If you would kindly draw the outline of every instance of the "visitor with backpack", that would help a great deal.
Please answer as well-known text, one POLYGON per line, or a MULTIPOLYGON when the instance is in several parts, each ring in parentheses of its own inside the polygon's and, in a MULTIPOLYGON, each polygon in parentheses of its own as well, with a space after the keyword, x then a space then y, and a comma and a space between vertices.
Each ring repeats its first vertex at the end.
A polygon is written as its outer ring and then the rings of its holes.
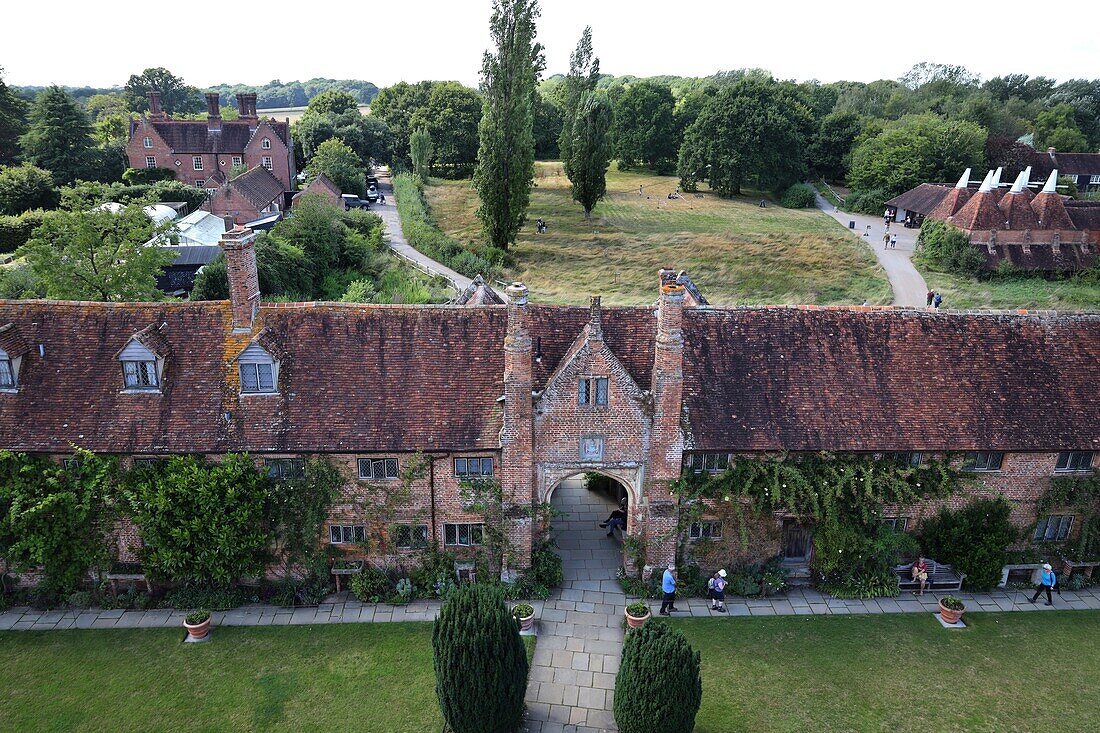
POLYGON ((936 294, 930 287, 926 295, 927 301, 926 305, 931 308, 936 294))
POLYGON ((727 585, 726 578, 727 574, 725 569, 719 569, 708 582, 708 591, 712 601, 711 611, 725 612, 724 601, 724 592, 727 585))
POLYGON ((674 604, 676 594, 675 563, 670 562, 663 574, 662 583, 663 601, 659 613, 665 616, 670 616, 670 612, 676 612, 674 604))
POLYGON ((934 297, 933 301, 933 305, 935 309, 939 309, 942 303, 942 295, 937 292, 934 297))
POLYGON ((1050 564, 1045 563, 1040 578, 1040 582, 1030 602, 1035 603, 1042 592, 1045 591, 1047 600, 1045 605, 1052 606, 1052 590, 1056 589, 1057 583, 1057 578, 1050 564))

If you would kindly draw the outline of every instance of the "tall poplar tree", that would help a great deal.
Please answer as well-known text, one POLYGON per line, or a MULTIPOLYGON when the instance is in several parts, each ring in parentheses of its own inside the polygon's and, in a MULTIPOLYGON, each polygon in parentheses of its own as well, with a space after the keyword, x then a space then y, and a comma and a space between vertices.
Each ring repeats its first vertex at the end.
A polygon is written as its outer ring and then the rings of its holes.
POLYGON ((537 0, 495 0, 489 27, 496 51, 484 53, 481 86, 484 102, 479 129, 480 146, 474 180, 481 202, 478 214, 488 241, 495 247, 507 250, 525 220, 533 179, 534 147, 533 123, 537 78, 544 65, 541 45, 535 42, 535 21, 541 12, 537 0))
POLYGON ((569 72, 562 86, 561 101, 563 125, 559 140, 560 157, 563 162, 566 175, 573 181, 572 164, 573 124, 582 98, 586 92, 594 91, 599 77, 600 59, 594 55, 591 27, 586 27, 574 51, 571 55, 569 72))
POLYGON ((603 96, 588 90, 581 99, 571 127, 573 132, 569 162, 572 197, 584 207, 585 218, 589 219, 596 203, 604 197, 606 190, 606 173, 610 160, 609 130, 612 118, 610 102, 603 96))

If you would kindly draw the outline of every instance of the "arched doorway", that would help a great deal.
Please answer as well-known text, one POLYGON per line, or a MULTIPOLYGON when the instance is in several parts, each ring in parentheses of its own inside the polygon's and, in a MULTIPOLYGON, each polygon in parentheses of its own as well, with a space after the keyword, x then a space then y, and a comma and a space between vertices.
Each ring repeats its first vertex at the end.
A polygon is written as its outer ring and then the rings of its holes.
POLYGON ((607 590, 599 584, 603 581, 614 581, 618 570, 623 564, 623 542, 626 532, 616 532, 608 536, 608 529, 599 526, 618 508, 623 507, 629 516, 631 512, 631 491, 621 480, 602 473, 589 472, 576 474, 561 479, 550 489, 549 500, 555 511, 551 526, 558 552, 562 559, 567 586, 584 588, 591 582, 590 590, 607 590))

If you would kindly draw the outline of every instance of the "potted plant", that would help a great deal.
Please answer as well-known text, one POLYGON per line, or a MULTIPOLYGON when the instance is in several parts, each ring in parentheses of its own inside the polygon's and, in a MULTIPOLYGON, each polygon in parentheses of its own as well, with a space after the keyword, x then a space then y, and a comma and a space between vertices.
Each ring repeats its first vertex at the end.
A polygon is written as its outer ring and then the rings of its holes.
POLYGON ((939 609, 941 617, 945 623, 953 624, 958 623, 962 616, 965 610, 965 604, 958 598, 951 596, 946 596, 939 600, 939 609))
POLYGON ((627 622, 630 628, 639 628, 651 618, 651 610, 645 602, 637 601, 626 606, 625 613, 627 622))
POLYGON ((532 605, 525 603, 519 603, 514 606, 512 610, 513 616, 519 621, 521 632, 530 631, 534 625, 535 611, 532 605))
POLYGON ((198 610, 187 614, 184 623, 186 629, 190 640, 199 641, 204 639, 209 635, 210 629, 210 612, 206 610, 198 610))

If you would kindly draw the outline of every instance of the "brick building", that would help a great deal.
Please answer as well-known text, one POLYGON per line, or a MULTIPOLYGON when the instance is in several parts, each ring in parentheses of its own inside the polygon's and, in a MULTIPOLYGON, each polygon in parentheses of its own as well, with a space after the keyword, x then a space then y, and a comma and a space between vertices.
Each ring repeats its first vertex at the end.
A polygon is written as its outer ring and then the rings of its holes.
POLYGON ((886 202, 887 207, 900 222, 910 218, 918 224, 926 217, 944 221, 966 232, 985 257, 984 269, 995 270, 1004 263, 1028 271, 1051 272, 1070 272, 1092 267, 1097 261, 1097 251, 1100 247, 1100 202, 1070 200, 1057 191, 1059 170, 1048 166, 1045 178, 1032 183, 1033 167, 1028 165, 1010 186, 1000 183, 1002 169, 990 170, 976 188, 970 181, 971 169, 966 170, 955 185, 925 183, 886 202))
MULTIPOLYGON (((465 477, 499 478, 508 511, 513 567, 524 565, 536 531, 527 508, 549 499, 564 478, 593 471, 618 481, 629 501, 627 533, 645 540, 651 565, 670 559, 679 509, 668 487, 685 470, 720 470, 732 456, 801 452, 904 453, 907 461, 957 451, 981 477, 978 492, 1004 493, 1015 505, 1013 519, 1023 527, 1037 522, 1035 501, 1059 469, 1086 469, 1100 445, 1100 403, 1096 399, 1100 314, 965 313, 882 307, 711 307, 685 275, 662 270, 655 306, 604 308, 596 297, 588 308, 531 304, 523 284, 509 286, 507 305, 485 292, 465 305, 425 306, 260 302, 252 232, 239 228, 224 235, 231 301, 142 303, 0 302, 0 448, 64 457, 76 446, 133 458, 246 451, 281 476, 305 456, 328 455, 347 475, 342 501, 334 507, 324 540, 348 546, 362 539, 369 524, 357 502, 365 485, 394 481, 414 457, 423 456, 430 468, 412 484, 412 498, 400 511, 399 547, 431 545, 461 553, 483 541, 483 517, 465 504, 458 487, 465 477)), ((790 550, 809 530, 776 516, 760 527, 758 555, 790 550)), ((897 507, 895 521, 911 524, 933 506, 897 507)), ((128 534, 122 539, 123 553, 137 540, 128 534)))
POLYGON ((280 182, 283 191, 294 192, 296 174, 292 140, 289 133, 289 121, 278 122, 273 119, 260 119, 256 111, 256 93, 238 93, 239 120, 221 120, 218 94, 206 93, 208 112, 206 120, 184 120, 172 119, 162 111, 159 92, 149 92, 149 113, 131 122, 127 152, 130 168, 165 168, 175 171, 176 179, 201 188, 214 189, 233 176, 234 169, 266 168, 280 182))

